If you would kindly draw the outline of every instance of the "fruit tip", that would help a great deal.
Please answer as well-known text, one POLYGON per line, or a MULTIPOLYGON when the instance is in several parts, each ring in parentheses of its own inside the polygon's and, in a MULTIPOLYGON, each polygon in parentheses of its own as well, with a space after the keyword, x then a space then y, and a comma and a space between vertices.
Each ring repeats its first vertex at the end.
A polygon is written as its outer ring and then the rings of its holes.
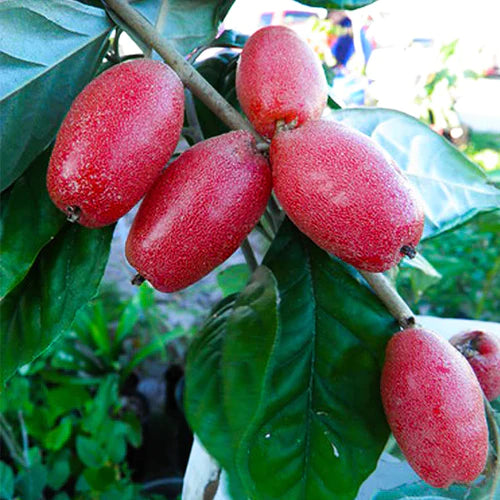
POLYGON ((78 222, 81 216, 81 209, 77 206, 67 206, 65 212, 67 216, 67 220, 71 223, 73 223, 78 222))
POLYGON ((415 258, 415 257, 417 254, 417 252, 414 246, 410 244, 408 245, 403 245, 400 250, 401 253, 411 259, 415 258))
POLYGON ((146 281, 144 277, 139 273, 138 273, 132 278, 131 283, 131 284, 135 286, 139 286, 146 281))

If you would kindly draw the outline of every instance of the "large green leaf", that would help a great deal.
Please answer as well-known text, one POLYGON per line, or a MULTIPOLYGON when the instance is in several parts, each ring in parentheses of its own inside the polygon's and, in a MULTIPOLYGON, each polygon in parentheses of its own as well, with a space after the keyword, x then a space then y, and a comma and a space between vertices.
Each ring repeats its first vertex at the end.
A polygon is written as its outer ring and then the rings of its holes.
MULTIPOLYGON (((225 16, 235 0, 137 0, 132 4, 149 22, 155 26, 160 33, 172 42, 179 52, 185 55, 189 53, 194 49, 209 42, 215 37, 219 23, 225 16)), ((146 48, 140 39, 125 26, 126 31, 130 33, 139 44, 146 48)), ((116 21, 120 23, 119 19, 112 14, 116 21)))
POLYGON ((264 261, 272 275, 264 268, 258 271, 233 305, 229 304, 202 329, 189 355, 186 398, 188 419, 203 444, 228 472, 230 480, 236 479, 248 497, 262 499, 331 499, 353 499, 363 481, 374 469, 388 436, 388 430, 379 395, 379 376, 386 342, 398 326, 372 292, 357 280, 347 267, 314 245, 289 222, 285 220, 264 261))
POLYGON ((89 229, 76 225, 69 225, 59 233, 53 242, 46 246, 24 280, 10 293, 0 303, 0 351, 2 355, 2 361, 0 365, 0 384, 4 383, 7 378, 21 365, 29 362, 51 344, 58 336, 69 328, 78 310, 94 296, 104 271, 108 256, 113 227, 109 227, 99 230, 89 229))
POLYGON ((375 2, 377 0, 296 0, 300 3, 311 6, 331 9, 348 10, 352 10, 363 7, 370 4, 375 2))
POLYGON ((92 77, 102 55, 102 48, 113 26, 103 11, 72 0, 53 0, 47 3, 36 0, 4 0, 0 5, 0 70, 0 135, 2 142, 0 157, 1 172, 0 179, 2 190, 11 184, 28 166, 31 162, 52 140, 72 101, 92 77))
POLYGON ((185 412, 191 427, 202 440, 204 445, 231 476, 231 488, 234 498, 244 498, 242 491, 235 468, 234 460, 235 456, 233 444, 228 428, 227 418, 224 412, 221 389, 222 385, 223 370, 221 365, 223 341, 227 331, 227 323, 232 311, 236 296, 232 295, 225 298, 214 308, 198 335, 193 339, 188 352, 186 368, 185 412))
POLYGON ((465 222, 478 213, 498 209, 500 205, 500 192, 490 181, 482 169, 471 161, 447 141, 417 119, 398 111, 374 108, 338 110, 332 112, 333 118, 357 129, 372 138, 390 154, 422 196, 425 210, 426 220, 423 238, 430 238, 465 222))
POLYGON ((55 206, 49 198, 46 187, 46 171, 51 151, 46 151, 35 160, 28 171, 20 178, 16 182, 3 208, 0 218, 0 246, 2 250, 2 258, 0 262, 0 299, 13 289, 24 277, 29 270, 43 246, 54 237, 64 224, 65 217, 55 206))

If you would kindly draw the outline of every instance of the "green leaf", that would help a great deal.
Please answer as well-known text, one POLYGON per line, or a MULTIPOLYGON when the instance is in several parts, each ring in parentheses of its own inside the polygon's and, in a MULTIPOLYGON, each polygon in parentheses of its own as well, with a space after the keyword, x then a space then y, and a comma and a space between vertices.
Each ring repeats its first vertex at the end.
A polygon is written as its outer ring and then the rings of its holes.
POLYGON ((40 500, 43 491, 47 483, 47 469, 44 465, 36 464, 19 474, 16 480, 16 488, 22 496, 19 497, 25 500, 40 500))
POLYGON ((224 296, 227 296, 242 290, 248 281, 250 276, 250 272, 248 266, 245 264, 236 264, 225 269, 217 275, 217 282, 222 291, 224 296))
POLYGON ((0 371, 0 386, 20 366, 31 361, 45 349, 61 334, 69 329, 77 311, 93 297, 101 280, 108 257, 113 226, 98 230, 72 225, 63 229, 54 241, 47 245, 26 277, 0 304, 0 344, 2 348, 2 361, 0 371))
POLYGON ((135 295, 130 299, 120 317, 116 331, 114 345, 119 346, 124 339, 132 332, 134 327, 140 319, 142 313, 142 309, 147 309, 155 304, 154 293, 152 287, 145 281, 139 288, 135 295))
POLYGON ((53 0, 47 3, 36 0, 4 0, 0 5, 0 72, 3 77, 0 81, 0 134, 2 138, 0 188, 4 189, 20 176, 37 155, 46 148, 53 138, 72 101, 92 77, 102 56, 102 49, 113 26, 103 11, 69 0, 53 0))
POLYGON ((88 467, 93 468, 99 468, 106 462, 106 454, 104 450, 97 441, 79 434, 76 439, 76 448, 78 456, 83 463, 88 467))
POLYGON ((108 417, 107 417, 98 428, 94 430, 93 435, 94 439, 101 445, 110 461, 116 464, 120 463, 124 460, 126 453, 126 435, 129 430, 129 426, 125 423, 119 420, 114 420, 108 417))
POLYGON ((96 301, 92 306, 90 312, 91 313, 88 317, 87 327, 94 343, 98 349, 98 353, 105 355, 109 355, 111 351, 111 346, 110 333, 108 330, 108 322, 102 301, 96 301))
POLYGON ((63 492, 61 493, 59 493, 52 498, 52 500, 71 500, 71 499, 67 493, 63 492))
POLYGON ((93 434, 98 434, 105 421, 108 419, 109 408, 119 403, 118 392, 118 377, 114 374, 110 374, 102 381, 95 397, 93 401, 87 405, 85 417, 82 422, 82 429, 93 434))
POLYGON ((399 264, 401 273, 404 276, 409 276, 409 280, 414 294, 419 297, 430 287, 442 279, 442 275, 435 269, 429 261, 424 258, 422 254, 418 253, 413 259, 404 258, 399 264))
POLYGON ((222 351, 223 341, 226 334, 227 324, 237 297, 233 295, 223 299, 215 306, 198 334, 194 337, 189 349, 187 357, 186 369, 185 410, 190 426, 202 441, 207 450, 225 469, 231 475, 231 489, 233 498, 245 498, 238 476, 234 469, 234 444, 230 433, 225 431, 228 427, 227 417, 224 411, 221 391, 223 375, 221 368, 222 351))
POLYGON ((14 474, 10 466, 0 460, 0 498, 5 499, 12 499, 14 492, 14 474))
POLYGON ((51 423, 55 421, 58 417, 67 413, 73 410, 80 410, 90 398, 89 392, 84 387, 65 386, 61 386, 47 391, 47 401, 48 409, 50 413, 51 423))
POLYGON ((113 468, 107 467, 96 469, 89 468, 84 470, 83 475, 85 479, 92 489, 96 491, 103 491, 113 483, 115 482, 115 472, 113 468))
MULTIPOLYGON (((215 37, 219 23, 225 16, 235 0, 167 0, 139 0, 132 5, 165 37, 170 40, 181 54, 186 55, 196 48, 209 42, 215 37)), ((125 30, 141 45, 146 49, 141 39, 124 26, 125 30)), ((116 23, 120 24, 120 20, 116 19, 116 23)))
POLYGON ((65 484, 69 477, 71 472, 70 461, 71 453, 69 449, 65 449, 65 450, 56 456, 48 470, 47 483, 50 488, 56 491, 61 489, 61 487, 65 484))
POLYGON ((28 379, 23 377, 13 377, 3 389, 0 399, 0 413, 5 413, 9 411, 13 411, 17 413, 20 409, 21 410, 30 414, 34 406, 30 401, 30 384, 28 379))
POLYGON ((481 169, 447 141, 417 119, 398 111, 374 108, 335 110, 331 116, 336 120, 355 128, 372 138, 390 154, 419 192, 423 199, 426 218, 426 223, 423 238, 429 238, 464 223, 478 213, 497 209, 500 205, 500 191, 492 185, 487 176, 481 169))
POLYGON ((238 48, 243 48, 249 36, 241 33, 234 30, 225 30, 213 41, 211 45, 215 47, 238 48))
POLYGON ((64 445, 71 435, 72 425, 71 418, 67 417, 62 419, 60 423, 46 435, 44 442, 46 449, 51 450, 59 450, 64 445))
POLYGON ((44 151, 33 163, 28 171, 20 178, 16 182, 3 208, 0 220, 0 246, 2 250, 2 258, 0 264, 0 298, 2 298, 16 286, 20 283, 29 270, 41 249, 55 236, 64 224, 65 218, 64 214, 58 210, 49 198, 46 186, 46 171, 51 151, 44 151))
POLYGON ((311 6, 331 9, 348 10, 352 10, 360 8, 375 2, 377 0, 296 0, 300 3, 311 6))
POLYGON ((287 220, 283 224, 264 261, 273 274, 259 269, 233 305, 229 298, 203 327, 188 354, 186 398, 186 412, 191 425, 208 451, 227 469, 231 481, 235 479, 248 497, 263 499, 280 498, 353 499, 361 484, 374 469, 389 434, 379 395, 379 380, 386 342, 398 327, 379 300, 351 272, 349 268, 314 245, 287 220))
POLYGON ((134 355, 126 367, 124 372, 124 376, 128 375, 135 368, 147 358, 159 352, 165 351, 167 343, 175 339, 186 335, 186 330, 180 327, 177 327, 172 330, 159 335, 155 335, 148 344, 140 348, 134 355))
POLYGON ((138 418, 133 412, 127 412, 122 417, 122 421, 126 426, 126 431, 125 435, 128 441, 132 446, 137 448, 141 445, 142 441, 142 427, 141 423, 138 418))

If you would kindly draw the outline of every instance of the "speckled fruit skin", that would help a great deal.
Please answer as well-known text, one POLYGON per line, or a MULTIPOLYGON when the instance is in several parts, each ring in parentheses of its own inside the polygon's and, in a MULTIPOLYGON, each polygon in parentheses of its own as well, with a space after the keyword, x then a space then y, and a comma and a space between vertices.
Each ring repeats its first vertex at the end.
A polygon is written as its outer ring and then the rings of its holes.
POLYGON ((236 89, 238 99, 244 112, 259 133, 270 138, 274 135, 277 120, 283 119, 288 123, 296 119, 299 126, 308 120, 320 118, 327 101, 327 83, 318 57, 307 44, 291 29, 281 26, 269 26, 256 31, 247 41, 241 54, 236 73, 236 89))
POLYGON ((146 196, 135 218, 126 243, 126 256, 131 265, 158 290, 165 292, 173 292, 184 288, 199 280, 229 257, 239 246, 258 221, 264 211, 271 192, 271 173, 266 159, 256 151, 255 141, 249 132, 237 131, 221 135, 197 144, 186 151, 167 168, 146 196))
POLYGON ((479 331, 470 331, 456 335, 450 339, 450 342, 464 355, 474 371, 484 392, 487 399, 492 401, 500 396, 500 337, 494 333, 479 331))
POLYGON ((444 488, 453 483, 470 483, 478 477, 484 468, 488 451, 488 434, 481 389, 471 367, 452 345, 432 332, 416 328, 402 331, 394 335, 388 343, 381 381, 381 395, 389 425, 408 462, 421 478, 433 487, 444 488))
POLYGON ((401 249, 404 245, 417 246, 423 230, 424 214, 418 196, 400 170, 370 138, 337 122, 319 120, 308 122, 295 130, 278 132, 271 142, 270 153, 275 193, 286 212, 295 225, 319 246, 359 269, 374 272, 387 270, 399 262, 403 256, 401 249))
POLYGON ((51 198, 58 208, 68 214, 68 207, 77 207, 82 211, 78 223, 88 227, 100 227, 113 223, 130 210, 145 194, 168 161, 179 139, 183 121, 184 103, 183 86, 176 74, 166 65, 158 61, 143 59, 119 64, 104 72, 86 86, 73 103, 59 130, 47 173, 47 187, 51 198))

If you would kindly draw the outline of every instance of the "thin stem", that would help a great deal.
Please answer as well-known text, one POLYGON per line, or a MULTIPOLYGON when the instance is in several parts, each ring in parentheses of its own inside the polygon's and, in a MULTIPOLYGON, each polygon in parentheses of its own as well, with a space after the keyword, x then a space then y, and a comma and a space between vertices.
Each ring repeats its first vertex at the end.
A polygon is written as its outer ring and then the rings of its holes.
POLYGON ((243 129, 252 133, 259 143, 263 140, 246 119, 241 115, 191 66, 175 48, 171 42, 165 39, 155 30, 153 26, 132 7, 128 4, 127 0, 106 0, 107 5, 138 35, 150 46, 154 48, 163 59, 167 62, 177 74, 183 83, 215 114, 231 129, 243 129))
POLYGON ((113 42, 112 50, 114 54, 117 58, 118 60, 120 59, 119 48, 119 39, 123 31, 122 28, 118 27, 115 30, 115 34, 113 42))
POLYGON ((400 296, 387 278, 382 273, 373 273, 365 271, 360 271, 360 272, 376 294, 385 305, 391 314, 398 322, 402 328, 407 328, 415 325, 415 318, 409 307, 400 296))
POLYGON ((270 242, 272 242, 274 237, 265 227, 260 220, 255 227, 255 229, 259 232, 270 242))
POLYGON ((242 242, 241 249, 248 266, 249 266, 251 272, 254 272, 258 265, 257 261, 252 248, 247 238, 242 242))
POLYGON ((27 468, 27 464, 23 457, 22 450, 16 441, 10 426, 6 420, 0 412, 0 437, 3 441, 7 447, 12 458, 14 460, 20 465, 24 468, 27 468))
POLYGON ((276 233, 278 228, 278 227, 275 221, 271 212, 266 209, 264 213, 264 217, 273 232, 276 233))
POLYGON ((18 418, 20 423, 22 439, 23 443, 23 451, 24 459, 26 463, 28 468, 31 466, 31 465, 29 457, 29 447, 28 436, 26 426, 24 421, 23 414, 21 410, 19 410, 18 413, 18 418))
MULTIPOLYGON (((183 83, 217 116, 231 129, 243 129, 252 133, 256 139, 258 145, 267 143, 253 128, 250 123, 233 108, 182 56, 169 41, 165 39, 156 31, 152 25, 124 0, 105 0, 107 4, 118 16, 165 60, 177 74, 183 83)), ((374 291, 403 328, 409 327, 415 323, 415 317, 407 305, 383 274, 361 272, 374 291)), ((279 208, 271 196, 270 207, 278 212, 273 213, 274 220, 279 222, 279 208)), ((252 252, 253 260, 249 260, 250 267, 258 265, 252 252)), ((245 255, 245 247, 250 248, 248 241, 241 246, 245 255)))

